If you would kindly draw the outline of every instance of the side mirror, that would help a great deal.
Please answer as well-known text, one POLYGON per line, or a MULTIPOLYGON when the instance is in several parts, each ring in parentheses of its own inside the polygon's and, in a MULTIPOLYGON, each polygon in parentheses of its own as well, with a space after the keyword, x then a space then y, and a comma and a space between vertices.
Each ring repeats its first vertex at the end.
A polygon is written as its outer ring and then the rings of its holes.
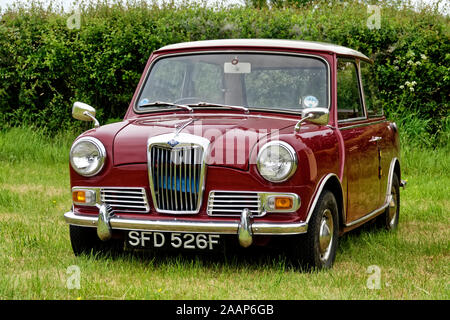
POLYGON ((97 119, 95 118, 96 112, 95 108, 87 104, 80 102, 75 102, 73 105, 72 111, 72 115, 75 119, 83 121, 94 121, 94 127, 99 127, 100 125, 97 119))
POLYGON ((310 108, 302 110, 302 119, 296 124, 295 128, 295 132, 299 132, 301 124, 306 121, 319 125, 327 125, 329 121, 329 111, 327 108, 323 108, 317 107, 319 108, 310 108))

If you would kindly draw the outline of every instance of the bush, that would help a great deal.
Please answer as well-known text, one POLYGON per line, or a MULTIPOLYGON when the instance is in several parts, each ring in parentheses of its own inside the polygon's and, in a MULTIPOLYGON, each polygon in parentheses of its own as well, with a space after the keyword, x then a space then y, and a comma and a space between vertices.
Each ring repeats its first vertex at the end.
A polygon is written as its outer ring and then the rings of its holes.
POLYGON ((450 62, 449 19, 430 9, 424 9, 420 12, 391 5, 387 2, 378 2, 381 6, 381 25, 379 29, 369 28, 367 23, 373 15, 364 4, 348 1, 316 1, 309 5, 270 9, 239 6, 230 7, 193 4, 165 4, 160 6, 137 2, 127 4, 98 2, 84 4, 81 8, 81 28, 68 29, 67 20, 71 14, 54 7, 45 8, 38 3, 4 10, 0 24, 0 124, 12 126, 32 124, 52 132, 69 127, 83 126, 69 117, 73 101, 82 101, 97 107, 99 120, 104 124, 108 119, 123 117, 147 60, 152 51, 168 44, 185 41, 225 38, 270 38, 311 40, 329 42, 354 48, 376 60, 381 97, 388 117, 410 124, 409 118, 413 117, 430 139, 429 144, 447 143, 449 123, 449 68, 450 62))

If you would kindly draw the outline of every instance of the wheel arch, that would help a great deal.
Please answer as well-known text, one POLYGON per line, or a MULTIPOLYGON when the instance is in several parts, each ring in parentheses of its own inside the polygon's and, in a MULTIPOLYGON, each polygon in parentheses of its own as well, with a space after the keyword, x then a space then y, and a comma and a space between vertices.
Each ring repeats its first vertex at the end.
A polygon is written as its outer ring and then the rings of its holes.
POLYGON ((320 196, 324 190, 328 190, 334 194, 338 206, 339 224, 339 228, 341 231, 344 225, 345 217, 345 210, 343 190, 341 182, 336 174, 329 174, 322 178, 318 186, 313 200, 309 210, 306 222, 308 223, 316 206, 318 205, 318 200, 320 196))
POLYGON ((401 180, 401 171, 400 162, 398 158, 394 157, 391 161, 388 178, 386 192, 386 197, 391 194, 392 181, 394 173, 396 174, 400 182, 401 180))
POLYGON ((401 175, 400 162, 397 158, 395 161, 394 168, 394 173, 396 173, 398 178, 399 178, 400 182, 401 180, 401 175))

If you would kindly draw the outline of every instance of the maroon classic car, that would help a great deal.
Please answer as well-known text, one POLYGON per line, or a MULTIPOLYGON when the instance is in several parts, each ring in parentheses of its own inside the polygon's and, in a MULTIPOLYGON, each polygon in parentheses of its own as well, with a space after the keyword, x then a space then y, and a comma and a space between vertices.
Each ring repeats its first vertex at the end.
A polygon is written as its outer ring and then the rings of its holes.
POLYGON ((401 177, 397 125, 386 120, 379 102, 372 61, 360 52, 341 46, 315 42, 280 40, 235 39, 192 42, 169 45, 154 52, 149 59, 129 107, 122 122, 101 126, 95 118, 95 109, 81 102, 75 102, 72 112, 76 119, 94 122, 94 128, 85 132, 76 139, 70 151, 70 175, 74 207, 63 216, 70 226, 70 236, 74 254, 79 254, 131 248, 215 250, 231 239, 243 247, 265 245, 281 240, 291 259, 300 265, 319 269, 331 267, 335 258, 339 235, 373 220, 388 230, 396 229, 399 217, 401 177))

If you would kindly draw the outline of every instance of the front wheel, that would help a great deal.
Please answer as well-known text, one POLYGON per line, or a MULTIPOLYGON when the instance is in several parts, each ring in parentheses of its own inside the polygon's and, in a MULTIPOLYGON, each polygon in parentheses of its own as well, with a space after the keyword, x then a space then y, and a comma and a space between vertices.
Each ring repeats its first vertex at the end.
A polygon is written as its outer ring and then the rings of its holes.
POLYGON ((306 269, 323 269, 331 268, 334 262, 338 245, 339 223, 338 206, 334 194, 326 189, 318 199, 317 205, 310 219, 307 234, 296 236, 296 241, 291 246, 293 250, 292 255, 295 264, 299 264, 306 269))

